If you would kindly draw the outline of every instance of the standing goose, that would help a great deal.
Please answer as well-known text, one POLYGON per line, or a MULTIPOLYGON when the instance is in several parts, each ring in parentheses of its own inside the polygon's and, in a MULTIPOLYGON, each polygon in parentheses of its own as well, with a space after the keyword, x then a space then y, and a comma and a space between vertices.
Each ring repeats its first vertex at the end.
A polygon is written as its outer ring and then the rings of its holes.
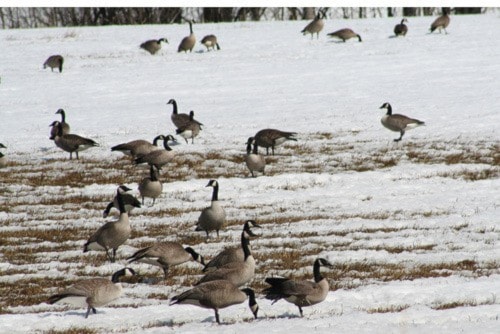
POLYGON ((213 191, 212 195, 211 206, 203 209, 198 219, 195 231, 205 231, 208 239, 209 237, 209 232, 216 231, 218 238, 219 236, 219 230, 225 226, 226 220, 226 216, 224 208, 220 204, 218 200, 218 196, 219 186, 218 181, 212 179, 208 183, 206 187, 213 187, 213 191))
POLYGON ((408 30, 408 26, 403 23, 408 22, 406 18, 401 19, 401 23, 396 25, 394 28, 394 32, 396 36, 405 36, 408 30))
POLYGON ((443 10, 443 15, 435 19, 435 21, 431 24, 430 31, 431 33, 437 29, 438 29, 441 34, 441 29, 443 29, 444 30, 446 34, 448 34, 446 30, 446 29, 450 22, 450 17, 448 16, 448 12, 447 10, 443 10))
MULTIPOLYGON (((5 155, 1 152, 0 153, 0 168, 6 167, 8 160, 5 155)), ((0 143, 0 148, 7 148, 7 147, 3 145, 5 144, 0 143)))
POLYGON ((314 305, 323 301, 326 297, 329 291, 329 287, 328 280, 321 275, 320 270, 320 266, 324 266, 333 267, 325 258, 319 258, 315 260, 313 268, 314 276, 314 282, 304 280, 300 281, 284 278, 266 278, 265 282, 271 285, 262 292, 266 293, 265 298, 273 301, 273 304, 282 298, 291 303, 296 305, 299 309, 301 318, 303 315, 302 307, 314 305))
POLYGON ((103 306, 119 298, 122 294, 122 287, 120 283, 120 278, 126 276, 135 275, 135 271, 130 268, 124 268, 112 274, 112 279, 96 278, 79 281, 60 293, 51 296, 47 302, 50 304, 63 303, 70 304, 81 307, 87 306, 87 311, 85 317, 87 319, 91 311, 96 315, 96 307, 103 306))
POLYGON ((257 172, 265 173, 264 171, 266 164, 265 158, 258 153, 258 146, 255 142, 254 137, 249 137, 247 143, 247 154, 245 158, 246 167, 247 166, 251 173, 252 177, 255 177, 254 171, 257 172), (254 142, 253 145, 253 151, 252 148, 252 142, 254 142))
POLYGON ((207 282, 217 280, 226 280, 238 287, 242 286, 251 281, 255 275, 255 260, 250 250, 249 245, 250 243, 248 234, 244 230, 241 235, 241 245, 244 255, 244 259, 242 262, 238 261, 228 263, 216 269, 205 274, 195 285, 198 285, 207 282))
POLYGON ((125 208, 123 197, 123 193, 132 189, 122 185, 117 188, 117 197, 120 213, 119 219, 116 221, 111 221, 104 224, 91 236, 85 244, 83 251, 84 253, 90 250, 105 250, 108 258, 111 262, 115 262, 116 254, 117 249, 130 238, 131 233, 131 229, 128 214, 125 208), (109 251, 112 250, 112 257, 109 251))
MULTIPOLYGON (((70 132, 70 128, 69 124, 65 122, 65 116, 66 118, 65 111, 62 109, 58 109, 55 114, 60 114, 61 116, 61 122, 63 135, 71 133, 70 132)), ((58 128, 54 126, 51 125, 51 132, 50 139, 53 140, 57 134, 58 130, 58 128)))
POLYGON ((324 11, 319 10, 313 21, 310 22, 301 32, 304 36, 308 33, 311 34, 311 41, 313 38, 314 33, 318 34, 317 35, 317 40, 319 37, 319 32, 321 32, 324 26, 324 19, 326 16, 326 10, 324 11))
POLYGON ((153 199, 153 205, 155 204, 155 200, 161 195, 162 191, 162 183, 158 179, 158 170, 153 166, 155 165, 150 165, 150 176, 142 179, 140 183, 138 188, 142 199, 142 203, 144 206, 144 197, 148 197, 153 199))
POLYGON ((161 42, 164 42, 168 44, 168 40, 165 38, 161 38, 157 40, 154 40, 156 39, 144 41, 141 45, 140 43, 140 48, 141 48, 147 51, 152 55, 153 55, 158 52, 161 48, 161 42))
POLYGON ((344 42, 349 39, 352 38, 357 37, 360 43, 361 42, 362 42, 361 36, 358 34, 357 34, 352 30, 348 28, 345 28, 328 34, 328 36, 340 39, 344 42))
MULTIPOLYGON (((122 198, 125 208, 125 209, 129 215, 134 208, 140 208, 141 204, 137 198, 131 194, 127 192, 123 192, 125 193, 122 193, 122 198)), ((115 195, 114 200, 110 201, 103 213, 103 218, 107 218, 110 212, 113 207, 119 210, 119 205, 117 195, 115 195)))
POLYGON ((207 49, 207 51, 209 51, 211 47, 214 51, 216 46, 217 50, 220 50, 220 47, 218 43, 217 38, 215 35, 211 34, 206 36, 201 40, 201 44, 203 44, 207 49))
POLYGON ((76 158, 79 159, 78 152, 83 151, 91 147, 99 146, 94 140, 82 137, 78 135, 74 134, 63 134, 62 124, 58 121, 55 121, 50 125, 57 128, 57 135, 53 138, 56 145, 57 146, 65 151, 70 153, 70 160, 74 151, 76 154, 76 158))
POLYGON ((61 55, 53 55, 49 57, 46 60, 43 65, 44 70, 47 66, 51 68, 51 70, 52 72, 54 68, 58 68, 60 73, 61 73, 63 69, 63 65, 64 59, 61 55))
POLYGON ((269 147, 273 148, 272 149, 272 155, 274 155, 274 150, 275 146, 281 145, 283 143, 288 140, 297 141, 297 139, 293 137, 298 133, 294 132, 286 132, 274 129, 264 129, 257 132, 254 137, 255 142, 254 143, 258 146, 266 148, 266 154, 269 155, 269 147))
POLYGON ((191 138, 192 140, 192 144, 194 144, 194 138, 198 135, 201 130, 201 125, 204 125, 203 124, 195 120, 194 119, 194 111, 190 111, 189 117, 189 121, 183 125, 183 126, 176 129, 176 133, 185 139, 186 143, 188 143, 188 139, 191 138))
POLYGON ((138 139, 140 140, 135 140, 125 143, 114 146, 111 149, 111 151, 116 151, 121 152, 126 155, 134 157, 134 158, 140 155, 144 155, 149 153, 155 150, 159 149, 158 144, 158 140, 164 140, 164 135, 159 135, 154 138, 152 143, 146 140, 138 139))
POLYGON ((177 103, 175 99, 171 99, 166 103, 168 104, 172 104, 173 106, 173 110, 171 116, 171 120, 174 125, 176 128, 180 128, 184 126, 185 124, 189 123, 189 119, 190 117, 188 114, 184 113, 178 113, 178 108, 177 103))
POLYGON ((172 141, 176 142, 175 138, 171 135, 166 135, 168 136, 164 136, 163 141, 164 150, 155 150, 147 154, 138 157, 134 160, 135 164, 147 163, 150 165, 155 166, 160 171, 161 167, 172 161, 175 156, 175 154, 171 147, 168 145, 168 141, 172 141))
POLYGON ((185 248, 180 244, 176 242, 159 242, 147 247, 139 250, 127 259, 131 263, 135 261, 162 267, 165 279, 167 279, 167 274, 170 267, 190 261, 195 261, 205 265, 204 258, 190 247, 185 248))
POLYGON ((179 52, 183 51, 187 53, 188 49, 191 52, 196 42, 196 38, 193 32, 192 26, 193 22, 192 20, 185 20, 189 23, 190 31, 190 35, 183 38, 180 44, 179 43, 178 52, 179 52))
POLYGON ((225 280, 218 280, 201 284, 172 298, 170 304, 170 305, 181 304, 188 304, 214 310, 217 324, 221 324, 218 311, 229 306, 242 303, 249 297, 249 307, 256 319, 257 317, 258 309, 258 305, 255 299, 255 293, 251 288, 240 289, 229 282, 225 280))
POLYGON ((410 118, 406 116, 399 114, 392 114, 392 108, 390 104, 386 102, 379 109, 387 109, 387 113, 382 117, 381 122, 383 126, 393 131, 400 132, 400 137, 393 140, 397 142, 401 140, 406 131, 425 124, 425 122, 410 118))
MULTIPOLYGON (((207 263, 202 271, 207 272, 212 271, 225 265, 232 262, 244 262, 245 256, 243 247, 239 246, 224 249, 223 251, 218 254, 207 263)), ((252 237, 256 236, 251 229, 251 226, 258 228, 262 227, 253 220, 247 220, 244 225, 243 230, 247 235, 252 237)))

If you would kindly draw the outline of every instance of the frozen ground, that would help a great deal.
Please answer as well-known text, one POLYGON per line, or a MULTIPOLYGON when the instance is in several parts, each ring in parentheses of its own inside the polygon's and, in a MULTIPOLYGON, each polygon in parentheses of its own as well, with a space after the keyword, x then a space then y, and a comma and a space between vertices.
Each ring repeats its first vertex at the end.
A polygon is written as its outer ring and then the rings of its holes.
MULTIPOLYGON (((0 333, 16 333, 72 330, 106 332, 223 332, 232 333, 281 332, 458 333, 498 333, 500 280, 499 84, 500 24, 498 12, 482 16, 452 16, 447 35, 426 33, 433 17, 411 18, 407 38, 391 38, 393 26, 401 19, 328 20, 318 40, 298 33, 308 22, 273 22, 194 25, 198 40, 210 32, 218 36, 222 50, 208 53, 199 43, 192 54, 176 54, 177 44, 188 32, 188 25, 0 30, 0 106, 2 151, 11 163, 0 171, 0 333), (252 286, 259 292, 269 274, 311 278, 313 259, 322 255, 336 266, 326 272, 332 289, 324 303, 304 309, 305 318, 299 318, 297 307, 282 301, 272 305, 259 294, 260 318, 252 321, 246 303, 220 311, 223 326, 214 325, 213 311, 189 306, 168 306, 168 298, 188 288, 201 274, 195 262, 174 268, 168 281, 157 284, 124 283, 126 295, 84 320, 85 310, 45 304, 47 297, 76 280, 91 277, 106 277, 126 264, 125 256, 156 240, 174 240, 191 245, 209 259, 227 245, 238 244, 242 221, 251 218, 258 220, 264 227, 251 245, 259 266, 252 286), (179 138, 176 161, 161 174, 165 192, 155 206, 138 209, 130 216, 134 236, 118 250, 119 263, 109 264, 99 252, 81 253, 86 238, 105 221, 100 215, 119 182, 134 188, 147 171, 108 149, 117 143, 174 132, 168 100, 175 97, 182 113, 193 109, 205 126, 193 146, 179 138), (267 127, 298 132, 299 141, 278 147, 276 156, 267 158, 267 175, 249 179, 243 160, 246 138, 267 127), (203 235, 192 230, 201 209, 209 204, 210 192, 205 186, 209 178, 220 179, 220 196, 230 223, 221 236, 206 243, 203 235), (53 113, 64 107, 72 132, 95 139, 101 146, 81 153, 81 161, 71 160, 48 139, 49 124, 60 116, 53 113), (400 144, 391 141, 398 136, 380 125, 382 103, 390 102, 396 112, 426 121, 426 126, 407 132, 400 144), (348 26, 361 35, 364 42, 336 43, 325 34, 348 26), (171 41, 154 57, 137 48, 143 40, 162 37, 171 41), (52 53, 66 57, 63 74, 42 70, 42 63, 52 53)), ((146 277, 161 275, 159 269, 138 263, 132 267, 146 277)))

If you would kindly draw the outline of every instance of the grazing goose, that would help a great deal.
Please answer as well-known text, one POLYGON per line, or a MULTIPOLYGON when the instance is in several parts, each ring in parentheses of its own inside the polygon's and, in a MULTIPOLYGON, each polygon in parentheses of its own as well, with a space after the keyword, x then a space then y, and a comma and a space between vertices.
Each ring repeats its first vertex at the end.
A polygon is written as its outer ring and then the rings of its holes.
POLYGON ((405 131, 425 124, 425 122, 420 121, 416 119, 413 119, 403 115, 399 114, 392 114, 392 108, 390 104, 386 102, 379 109, 387 109, 387 113, 382 117, 381 122, 383 126, 393 131, 400 132, 400 137, 393 140, 397 142, 400 141, 405 133, 405 131))
POLYGON ((190 31, 190 35, 183 38, 180 44, 179 43, 178 52, 179 52, 183 51, 187 53, 188 49, 191 53, 196 42, 196 38, 193 32, 192 26, 193 22, 192 20, 185 20, 189 23, 190 31))
POLYGON ((186 123, 181 127, 177 128, 176 133, 185 139, 186 143, 188 143, 188 139, 191 138, 192 140, 192 144, 194 144, 194 138, 198 135, 201 130, 201 125, 204 125, 203 124, 195 120, 194 119, 194 111, 190 111, 189 117, 189 121, 186 123))
POLYGON ((220 50, 220 47, 218 43, 217 38, 215 35, 211 34, 206 36, 201 40, 201 44, 203 44, 207 49, 207 51, 209 51, 211 47, 214 51, 216 46, 217 50, 220 50))
POLYGON ((281 145, 283 143, 288 140, 297 141, 297 139, 293 137, 298 133, 294 132, 286 132, 274 129, 264 129, 257 132, 254 137, 255 142, 254 143, 258 146, 266 148, 266 154, 269 155, 269 147, 273 148, 272 149, 272 155, 274 155, 274 150, 275 146, 281 145))
POLYGON ((394 32, 396 36, 405 36, 408 30, 408 26, 403 23, 408 22, 406 18, 401 19, 401 23, 396 25, 394 28, 394 32))
POLYGON ((60 73, 61 71, 62 73, 64 58, 60 55, 53 55, 49 57, 46 60, 43 65, 44 70, 47 66, 51 68, 51 70, 52 72, 54 68, 58 68, 60 73))
POLYGON ((144 197, 153 198, 153 205, 155 204, 155 200, 161 195, 162 191, 162 183, 158 179, 158 170, 152 165, 150 165, 150 176, 142 179, 140 183, 138 188, 142 199, 142 203, 144 206, 144 197))
POLYGON ((158 135, 153 139, 153 143, 148 142, 150 141, 140 139, 117 145, 112 147, 110 151, 116 151, 121 152, 126 155, 134 157, 134 158, 140 155, 144 155, 158 149, 158 140, 164 140, 164 135, 158 135))
POLYGON ((78 152, 83 151, 91 147, 99 146, 94 140, 82 137, 78 135, 74 134, 63 134, 62 124, 58 121, 55 121, 50 125, 57 128, 57 135, 53 138, 56 145, 57 146, 65 151, 70 153, 70 159, 71 161, 73 152, 77 153, 76 154, 76 158, 79 159, 79 155, 78 152))
POLYGON ((168 44, 168 40, 165 38, 161 38, 157 40, 154 40, 156 39, 144 41, 141 45, 140 43, 140 48, 141 48, 147 51, 152 55, 153 55, 158 52, 161 48, 161 42, 164 42, 168 44))
MULTIPOLYGON (((5 155, 1 152, 0 153, 0 168, 2 168, 6 166, 8 161, 8 160, 5 155)), ((7 148, 7 147, 3 145, 5 144, 0 143, 0 148, 7 148)))
POLYGON ((218 280, 204 283, 197 286, 176 296, 171 299, 170 305, 181 304, 189 304, 209 309, 213 309, 215 313, 216 322, 221 325, 218 310, 229 306, 242 303, 249 297, 249 307, 256 319, 257 317, 258 309, 258 305, 255 299, 255 293, 251 288, 239 289, 231 283, 225 280, 218 280))
POLYGON ((255 260, 250 250, 249 245, 250 243, 249 236, 244 230, 241 235, 241 245, 244 255, 244 260, 242 261, 231 262, 205 274, 195 285, 216 280, 226 280, 238 287, 242 286, 251 281, 255 275, 255 260))
POLYGON ((175 154, 171 147, 168 145, 168 141, 176 142, 175 138, 171 135, 166 135, 168 136, 164 136, 163 141, 164 150, 155 150, 147 154, 139 156, 134 160, 135 164, 147 163, 154 166, 160 171, 161 167, 172 161, 175 156, 175 154))
POLYGON ((159 242, 147 247, 139 250, 127 259, 131 263, 135 261, 162 267, 165 279, 167 279, 167 274, 170 267, 190 261, 195 261, 205 265, 204 258, 190 247, 185 248, 180 244, 176 242, 159 242))
POLYGON ((349 39, 355 37, 357 37, 360 43, 361 42, 362 42, 361 36, 358 34, 357 34, 352 30, 348 28, 345 28, 328 34, 328 36, 340 39, 344 42, 349 39))
POLYGON ((300 281, 284 278, 266 278, 265 282, 271 285, 262 292, 266 293, 265 298, 273 301, 273 304, 282 298, 289 302, 298 306, 301 318, 303 315, 302 307, 314 305, 323 301, 326 297, 329 291, 329 287, 328 280, 321 275, 320 270, 320 266, 324 266, 333 267, 325 258, 319 258, 315 260, 313 268, 314 276, 314 282, 304 280, 300 281))
POLYGON ((311 39, 313 39, 314 32, 315 33, 317 34, 317 40, 319 37, 319 32, 321 32, 324 26, 324 19, 326 16, 326 10, 324 11, 319 10, 313 21, 310 22, 301 32, 304 36, 308 33, 311 34, 311 39))
MULTIPOLYGON (((227 248, 218 254, 207 263, 204 268, 202 272, 207 272, 212 271, 225 265, 232 262, 244 262, 245 256, 243 247, 239 246, 237 247, 227 248)), ((243 230, 247 235, 252 237, 256 236, 251 229, 251 226, 258 228, 262 227, 253 220, 247 220, 244 225, 243 230)))
MULTIPOLYGON (((65 122, 65 116, 66 118, 65 111, 62 109, 58 109, 55 114, 61 114, 61 122, 63 135, 71 133, 70 132, 70 128, 69 124, 65 122)), ((57 134, 58 130, 59 129, 55 126, 52 126, 51 124, 51 132, 50 139, 53 140, 57 134)))
POLYGON ((195 231, 205 231, 207 235, 207 240, 209 237, 209 232, 216 230, 217 236, 219 238, 219 230, 225 226, 226 220, 226 216, 224 208, 219 204, 218 197, 219 186, 218 181, 211 179, 206 187, 213 187, 213 191, 212 195, 211 206, 203 209, 198 219, 195 231))
POLYGON ((119 220, 108 222, 101 226, 87 241, 84 246, 83 253, 87 252, 90 250, 105 250, 108 258, 111 262, 115 262, 117 248, 127 241, 131 234, 131 229, 128 214, 125 208, 123 197, 123 193, 132 189, 122 185, 117 188, 117 199, 120 212, 119 220), (109 251, 112 250, 112 257, 109 251))
MULTIPOLYGON (((125 209, 129 215, 134 208, 140 208, 141 204, 137 198, 127 192, 123 192, 125 193, 122 193, 122 199, 124 203, 125 209)), ((109 202, 109 203, 103 213, 103 218, 107 218, 110 212, 113 207, 119 210, 118 198, 115 194, 113 201, 109 202)))
POLYGON ((264 171, 266 164, 265 158, 258 153, 258 146, 255 142, 254 137, 249 137, 247 143, 247 154, 245 158, 246 167, 247 166, 251 173, 252 177, 255 177, 254 171, 257 172, 265 173, 264 171), (253 145, 253 151, 252 148, 252 142, 254 142, 253 145))
POLYGON ((88 279, 77 282, 70 287, 59 293, 50 297, 47 303, 51 304, 62 303, 70 304, 81 307, 87 306, 87 310, 85 318, 88 318, 91 310, 96 315, 96 307, 101 307, 119 298, 122 294, 122 287, 120 281, 121 277, 126 276, 135 275, 135 271, 130 268, 123 268, 112 275, 111 282, 109 279, 99 278, 88 279))
POLYGON ((441 29, 443 29, 444 30, 446 34, 448 34, 446 30, 446 29, 450 22, 450 18, 448 15, 448 11, 444 10, 443 11, 443 15, 439 17, 431 24, 430 31, 431 33, 437 29, 438 29, 441 34, 441 29))

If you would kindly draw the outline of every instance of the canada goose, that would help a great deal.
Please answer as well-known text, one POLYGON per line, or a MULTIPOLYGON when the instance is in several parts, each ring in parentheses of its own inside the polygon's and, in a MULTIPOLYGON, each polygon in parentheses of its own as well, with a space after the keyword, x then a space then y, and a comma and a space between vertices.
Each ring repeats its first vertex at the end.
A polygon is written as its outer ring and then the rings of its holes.
POLYGON ((190 117, 188 114, 184 113, 178 113, 178 108, 177 103, 175 99, 171 99, 166 103, 168 104, 172 104, 173 106, 173 110, 171 116, 172 123, 173 123, 176 128, 180 128, 184 126, 185 124, 189 123, 189 119, 190 117))
POLYGON ((191 52, 194 46, 195 46, 196 40, 192 27, 193 21, 191 20, 185 20, 189 23, 190 31, 190 35, 183 38, 180 44, 179 43, 178 52, 179 52, 183 51, 187 53, 188 49, 191 52))
POLYGON ((205 231, 208 239, 210 232, 215 230, 217 234, 217 237, 219 237, 219 230, 225 226, 226 220, 226 216, 224 208, 219 204, 218 197, 219 186, 218 181, 212 179, 208 183, 206 187, 213 187, 213 191, 212 195, 211 206, 203 209, 198 219, 195 231, 205 231))
MULTIPOLYGON (((7 160, 6 156, 1 152, 0 153, 0 168, 2 168, 6 166, 8 161, 7 160)), ((0 148, 7 148, 7 147, 3 145, 5 144, 0 143, 0 148)))
MULTIPOLYGON (((125 193, 122 193, 122 199, 124 203, 125 209, 129 215, 134 208, 140 208, 141 204, 137 198, 131 194, 127 192, 123 192, 125 193)), ((113 207, 119 209, 118 199, 116 195, 115 196, 113 200, 114 201, 110 201, 107 206, 103 213, 103 218, 107 218, 110 212, 113 207)))
MULTIPOLYGON (((227 264, 233 262, 243 262, 245 259, 244 251, 242 246, 238 246, 236 247, 226 248, 209 261, 204 267, 203 272, 208 272, 214 270, 227 264)), ((247 220, 244 225, 243 230, 249 236, 256 236, 251 229, 251 226, 261 228, 254 220, 247 220)))
POLYGON ((58 68, 60 73, 61 71, 62 73, 64 58, 60 55, 53 55, 49 57, 46 60, 43 65, 44 70, 47 66, 51 68, 51 70, 52 72, 54 68, 58 68))
POLYGON ((116 221, 110 221, 101 226, 87 241, 84 246, 83 253, 87 252, 90 250, 105 250, 108 258, 111 262, 115 262, 117 248, 127 241, 131 234, 131 229, 128 214, 125 208, 122 195, 125 192, 132 189, 122 185, 117 188, 117 197, 120 213, 119 219, 116 221), (112 248, 112 256, 108 251, 112 248))
POLYGON ((328 280, 321 275, 320 270, 320 266, 324 266, 333 267, 325 258, 319 258, 315 260, 313 268, 314 276, 314 282, 304 280, 300 281, 284 278, 266 278, 265 282, 271 285, 262 292, 266 294, 265 298, 273 301, 273 304, 282 298, 289 302, 298 306, 301 318, 303 315, 302 307, 314 305, 323 301, 326 297, 329 291, 329 287, 328 280))
POLYGON ((310 22, 301 32, 304 36, 308 33, 312 34, 311 35, 311 39, 313 39, 314 32, 315 33, 317 34, 317 40, 319 37, 319 32, 321 32, 324 26, 324 19, 326 16, 326 10, 324 11, 319 10, 313 21, 310 22))
MULTIPOLYGON (((71 133, 70 132, 70 128, 69 124, 65 122, 65 116, 66 118, 65 111, 62 109, 58 109, 55 114, 61 114, 61 122, 63 135, 71 133)), ((57 134, 58 130, 59 129, 55 126, 51 126, 51 132, 50 139, 53 140, 57 134)))
POLYGON ((250 250, 249 245, 250 243, 249 236, 244 230, 241 234, 241 245, 244 255, 244 259, 242 262, 238 261, 228 263, 212 271, 207 272, 195 285, 207 282, 221 279, 230 281, 233 284, 238 287, 250 282, 255 277, 255 260, 250 250))
POLYGON ((245 158, 246 167, 247 166, 251 173, 252 177, 255 177, 254 171, 259 172, 265 173, 264 171, 266 164, 265 158, 258 153, 258 146, 255 142, 254 137, 249 137, 247 143, 247 154, 245 158), (252 142, 254 142, 253 145, 253 151, 252 148, 252 142))
POLYGON ((348 28, 345 28, 328 34, 328 36, 340 39, 344 42, 349 39, 355 37, 357 37, 360 43, 361 42, 362 42, 361 36, 357 34, 352 30, 348 28))
POLYGON ((135 261, 162 267, 165 279, 167 278, 167 274, 170 267, 190 261, 195 261, 205 265, 204 258, 190 247, 185 248, 180 244, 176 242, 157 242, 157 243, 139 250, 126 259, 131 263, 135 261))
POLYGON ((192 144, 194 144, 194 138, 198 135, 201 130, 201 125, 203 124, 195 120, 194 119, 194 111, 190 111, 189 118, 189 122, 185 123, 182 127, 177 128, 176 133, 185 139, 186 143, 188 143, 188 139, 191 138, 192 140, 192 144))
POLYGON ((175 153, 168 144, 168 141, 172 141, 176 142, 175 138, 171 135, 166 135, 168 136, 164 136, 163 141, 164 150, 154 150, 147 154, 138 156, 134 161, 136 165, 137 164, 147 163, 154 166, 159 170, 165 165, 171 161, 175 157, 175 153))
POLYGON ((142 199, 142 203, 144 206, 144 197, 148 197, 153 199, 153 206, 155 203, 156 198, 160 196, 162 192, 162 183, 158 179, 158 172, 154 165, 150 165, 150 176, 142 179, 139 184, 138 188, 142 199))
POLYGON ((403 23, 408 22, 406 18, 401 19, 401 23, 396 25, 394 28, 394 32, 396 36, 405 36, 408 30, 408 26, 403 23))
POLYGON ((159 149, 158 144, 158 140, 164 140, 164 135, 158 135, 153 139, 153 143, 148 142, 150 141, 140 139, 117 145, 112 147, 110 151, 116 151, 121 152, 126 155, 134 157, 134 158, 140 155, 144 155, 150 153, 151 151, 159 149))
POLYGON ((78 135, 74 134, 63 134, 62 125, 60 121, 54 121, 50 126, 56 127, 58 131, 55 137, 53 138, 56 145, 57 146, 65 151, 70 153, 70 160, 74 151, 76 154, 76 158, 79 159, 79 155, 78 152, 83 151, 91 147, 99 146, 94 140, 82 137, 78 135))
POLYGON ((435 21, 431 24, 430 31, 431 33, 437 29, 438 29, 441 34, 441 29, 443 29, 444 30, 446 34, 448 34, 446 30, 446 29, 450 22, 450 16, 449 18, 448 13, 445 9, 443 12, 443 15, 435 19, 435 21))
POLYGON ((96 307, 103 306, 119 298, 122 294, 122 287, 120 281, 121 277, 126 276, 135 275, 135 271, 130 268, 124 268, 112 274, 112 279, 96 278, 79 281, 74 284, 60 293, 51 296, 47 302, 49 304, 63 303, 70 304, 81 307, 87 306, 87 310, 85 318, 88 318, 91 310, 96 315, 96 307))
POLYGON ((165 38, 161 38, 157 40, 154 40, 156 39, 144 41, 141 45, 140 43, 140 48, 141 48, 147 51, 152 55, 153 55, 158 52, 161 48, 161 42, 164 42, 168 44, 168 40, 165 38))
POLYGON ((273 148, 272 149, 272 155, 274 155, 274 150, 275 146, 281 145, 283 143, 287 140, 297 141, 297 139, 293 137, 298 133, 294 132, 286 132, 274 129, 264 129, 257 132, 254 137, 255 142, 254 143, 258 146, 266 148, 266 154, 269 155, 269 147, 273 148))
POLYGON ((255 299, 255 293, 251 288, 239 289, 231 283, 225 280, 217 280, 208 282, 198 285, 191 289, 173 297, 171 300, 170 305, 179 304, 189 304, 209 309, 213 309, 215 313, 216 322, 221 325, 218 310, 229 306, 242 303, 249 297, 249 307, 256 319, 257 317, 258 309, 258 305, 255 299))
POLYGON ((214 51, 216 46, 217 50, 220 50, 220 47, 218 43, 217 38, 215 35, 211 34, 210 35, 206 35, 201 41, 201 45, 202 43, 207 49, 207 51, 209 51, 211 47, 214 51))
POLYGON ((387 109, 387 113, 382 117, 381 122, 386 128, 393 131, 400 132, 400 137, 393 140, 397 142, 400 141, 405 133, 405 131, 425 124, 425 122, 420 121, 416 119, 413 119, 403 115, 399 114, 392 114, 392 108, 390 104, 386 102, 379 109, 387 109))

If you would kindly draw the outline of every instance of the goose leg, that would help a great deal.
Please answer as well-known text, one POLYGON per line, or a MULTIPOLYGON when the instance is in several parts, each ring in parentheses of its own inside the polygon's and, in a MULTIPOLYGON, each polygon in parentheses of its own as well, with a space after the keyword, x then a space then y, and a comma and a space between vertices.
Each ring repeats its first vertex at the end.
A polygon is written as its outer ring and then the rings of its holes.
POLYGON ((398 139, 394 139, 395 142, 400 142, 398 141, 402 140, 403 136, 405 133, 405 131, 401 131, 400 133, 400 137, 398 139))
MULTIPOLYGON (((86 318, 88 318, 89 315, 91 310, 94 309, 89 305, 88 304, 87 311, 85 317, 86 318)), ((95 312, 94 313, 95 315, 95 312)))
POLYGON ((214 309, 215 313, 216 321, 219 325, 221 324, 220 321, 218 310, 219 309, 214 309))
POLYGON ((300 314, 300 317, 303 317, 303 311, 301 307, 302 306, 298 306, 300 314))

